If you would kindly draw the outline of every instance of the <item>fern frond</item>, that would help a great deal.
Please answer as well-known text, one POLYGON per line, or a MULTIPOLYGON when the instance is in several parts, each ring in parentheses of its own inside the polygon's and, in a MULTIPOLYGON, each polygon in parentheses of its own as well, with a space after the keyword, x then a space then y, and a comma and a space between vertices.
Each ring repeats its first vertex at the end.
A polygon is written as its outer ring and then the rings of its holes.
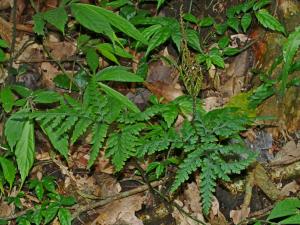
POLYGON ((99 151, 100 149, 103 145, 104 140, 107 134, 108 126, 107 124, 102 124, 96 123, 98 124, 94 124, 92 131, 92 143, 91 141, 92 146, 88 163, 88 169, 93 165, 99 154, 99 151))
POLYGON ((130 156, 134 156, 136 153, 136 148, 139 144, 139 139, 137 136, 141 130, 145 128, 145 125, 141 123, 137 123, 139 124, 129 125, 125 126, 119 133, 112 133, 109 137, 107 141, 107 143, 106 156, 112 158, 112 162, 114 165, 116 169, 116 171, 120 171, 124 166, 126 161, 130 156))
POLYGON ((63 134, 68 132, 74 125, 78 119, 78 117, 74 116, 70 116, 68 117, 63 121, 62 122, 59 127, 56 131, 57 135, 63 135, 63 134))
POLYGON ((73 133, 71 139, 71 144, 74 144, 78 139, 78 138, 84 134, 89 126, 92 124, 93 120, 88 119, 84 118, 80 118, 77 122, 74 127, 73 133))
POLYGON ((199 148, 187 155, 187 157, 180 165, 175 177, 175 180, 171 188, 171 192, 173 192, 177 190, 179 186, 187 180, 189 179, 190 174, 194 172, 202 165, 202 161, 201 156, 205 150, 206 149, 200 148, 199 148))
POLYGON ((137 157, 141 158, 145 156, 146 154, 150 155, 156 152, 162 151, 168 148, 170 144, 169 140, 165 137, 163 137, 158 140, 157 139, 153 139, 147 140, 143 143, 137 149, 137 157))
POLYGON ((217 176, 214 174, 214 164, 211 163, 208 159, 204 159, 203 162, 201 174, 200 179, 200 188, 202 203, 203 210, 205 215, 208 215, 211 205, 213 194, 215 190, 217 176))

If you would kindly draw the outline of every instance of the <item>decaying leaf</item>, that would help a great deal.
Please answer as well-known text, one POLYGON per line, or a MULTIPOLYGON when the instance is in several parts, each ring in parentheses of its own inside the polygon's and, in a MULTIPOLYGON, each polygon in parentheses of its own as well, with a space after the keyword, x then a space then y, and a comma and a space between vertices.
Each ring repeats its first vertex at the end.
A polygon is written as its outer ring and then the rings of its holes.
POLYGON ((243 209, 237 210, 231 210, 230 213, 230 218, 232 218, 234 224, 238 224, 249 216, 250 212, 250 208, 248 208, 244 210, 243 209))
POLYGON ((134 195, 117 201, 115 201, 103 207, 96 211, 99 213, 99 216, 90 224, 95 225, 113 225, 117 224, 132 225, 143 225, 143 222, 135 216, 135 212, 141 209, 144 200, 144 196, 142 194, 138 195, 134 195))

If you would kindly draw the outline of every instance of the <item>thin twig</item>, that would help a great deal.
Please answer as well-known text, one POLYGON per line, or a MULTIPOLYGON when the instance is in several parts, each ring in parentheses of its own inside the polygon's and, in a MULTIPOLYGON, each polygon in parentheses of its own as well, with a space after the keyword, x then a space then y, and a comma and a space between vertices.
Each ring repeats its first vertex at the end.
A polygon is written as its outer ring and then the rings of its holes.
MULTIPOLYGON (((72 215, 72 219, 74 219, 78 217, 81 213, 100 207, 110 203, 114 201, 122 199, 139 193, 149 190, 149 185, 144 185, 125 192, 122 192, 118 194, 99 201, 96 201, 83 206, 81 206, 78 204, 72 207, 73 208, 77 209, 76 210, 72 215)), ((166 180, 162 180, 160 181, 156 181, 151 183, 151 187, 156 187, 166 182, 166 180)))

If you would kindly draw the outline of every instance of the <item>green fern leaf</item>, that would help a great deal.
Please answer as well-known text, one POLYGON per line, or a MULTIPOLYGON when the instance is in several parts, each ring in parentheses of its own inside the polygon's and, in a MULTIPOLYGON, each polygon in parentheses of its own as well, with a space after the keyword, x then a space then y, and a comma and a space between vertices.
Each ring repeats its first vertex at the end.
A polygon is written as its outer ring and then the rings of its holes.
POLYGON ((144 129, 145 125, 140 123, 132 125, 128 125, 124 128, 118 133, 112 133, 109 137, 107 141, 106 157, 107 156, 112 158, 112 162, 114 165, 116 169, 116 171, 120 171, 124 166, 126 161, 130 156, 134 156, 136 153, 136 148, 139 144, 139 140, 137 136, 142 129, 144 129))
POLYGON ((80 118, 77 122, 74 127, 73 133, 71 139, 71 144, 74 144, 78 139, 78 138, 84 134, 89 126, 91 125, 93 121, 89 119, 84 118, 80 118))
POLYGON ((89 170, 94 163, 98 156, 100 148, 103 146, 103 142, 107 134, 108 126, 107 124, 94 124, 92 131, 92 146, 88 163, 88 168, 89 170))
POLYGON ((205 215, 208 215, 211 205, 213 194, 215 190, 216 182, 216 178, 217 178, 213 171, 214 171, 214 164, 211 163, 208 159, 204 159, 200 179, 200 188, 202 203, 203 211, 205 215))
POLYGON ((177 190, 179 186, 187 180, 189 179, 190 174, 196 171, 202 164, 201 155, 205 152, 205 148, 202 148, 200 147, 188 155, 186 159, 181 163, 178 170, 176 174, 175 180, 171 188, 171 192, 173 192, 177 190))
POLYGON ((70 116, 68 117, 61 123, 59 128, 56 131, 56 132, 58 136, 63 135, 63 134, 68 132, 74 125, 78 119, 79 118, 74 116, 70 116))

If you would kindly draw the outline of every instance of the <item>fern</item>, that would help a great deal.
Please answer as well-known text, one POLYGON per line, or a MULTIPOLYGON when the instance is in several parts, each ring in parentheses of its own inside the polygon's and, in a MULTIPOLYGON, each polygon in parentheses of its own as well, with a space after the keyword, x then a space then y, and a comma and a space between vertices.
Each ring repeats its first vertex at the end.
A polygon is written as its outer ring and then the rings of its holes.
POLYGON ((114 165, 116 169, 116 171, 120 171, 123 167, 127 159, 132 156, 135 156, 136 152, 136 148, 139 144, 139 140, 138 136, 140 131, 146 127, 143 123, 139 123, 132 125, 128 125, 123 128, 122 127, 118 133, 112 133, 109 137, 107 141, 107 145, 106 154, 107 157, 112 157, 112 162, 114 165))
POLYGON ((185 121, 180 131, 182 146, 187 155, 180 165, 175 177, 175 180, 171 188, 171 192, 173 192, 182 184, 189 179, 190 175, 198 169, 201 171, 200 180, 200 190, 203 209, 205 214, 208 214, 211 206, 212 197, 215 190, 217 179, 227 181, 231 180, 228 175, 235 173, 239 173, 252 163, 256 159, 256 154, 246 148, 239 136, 239 132, 244 130, 247 125, 251 123, 251 120, 244 115, 237 113, 236 109, 230 108, 222 108, 205 113, 202 111, 198 110, 193 122, 185 121))
MULTIPOLYGON (((97 83, 93 77, 89 82, 89 83, 84 93, 82 102, 78 101, 67 95, 64 96, 64 101, 56 108, 47 111, 31 113, 30 117, 35 119, 49 138, 56 151, 57 149, 66 159, 68 155, 69 143, 73 144, 92 127, 92 139, 90 157, 88 164, 88 169, 92 166, 96 159, 99 153, 99 150, 103 145, 109 125, 105 119, 109 112, 107 97, 101 93, 98 89, 97 83)), ((111 119, 110 122, 114 122, 111 119)))

